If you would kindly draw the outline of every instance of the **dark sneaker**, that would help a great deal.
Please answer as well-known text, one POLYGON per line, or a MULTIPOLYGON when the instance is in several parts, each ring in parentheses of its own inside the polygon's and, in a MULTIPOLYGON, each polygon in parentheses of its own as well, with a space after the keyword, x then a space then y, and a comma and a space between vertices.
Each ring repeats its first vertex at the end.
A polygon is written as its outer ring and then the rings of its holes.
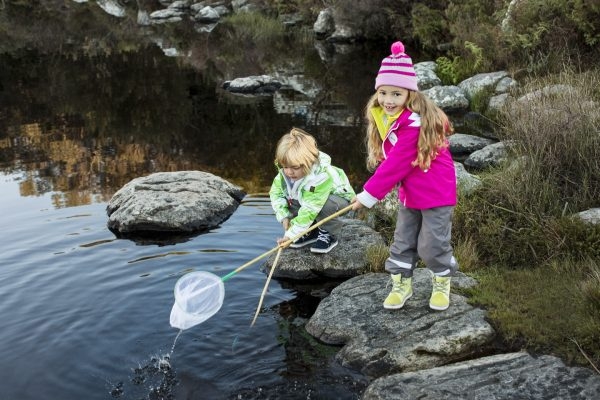
POLYGON ((338 242, 335 237, 330 234, 326 231, 318 228, 319 233, 318 234, 318 238, 315 243, 311 248, 311 252, 316 253, 327 253, 336 246, 337 246, 338 242))
POLYGON ((310 244, 317 242, 318 236, 319 236, 319 232, 315 228, 314 230, 302 236, 289 246, 291 248, 301 248, 310 244))

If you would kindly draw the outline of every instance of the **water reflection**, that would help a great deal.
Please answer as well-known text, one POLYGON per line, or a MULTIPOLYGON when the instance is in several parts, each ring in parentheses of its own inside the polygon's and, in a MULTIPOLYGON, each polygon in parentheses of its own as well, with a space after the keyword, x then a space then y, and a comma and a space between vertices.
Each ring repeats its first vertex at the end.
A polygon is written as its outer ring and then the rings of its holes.
MULTIPOLYGON (((76 61, 58 55, 22 57, 19 67, 11 56, 0 56, 3 112, 0 116, 0 166, 6 171, 20 173, 20 191, 22 196, 36 196, 52 192, 54 206, 58 208, 108 201, 113 193, 133 178, 157 171, 202 170, 211 172, 240 185, 250 192, 266 191, 274 172, 272 165, 274 146, 280 136, 294 126, 304 126, 317 137, 322 148, 332 154, 337 164, 347 169, 351 178, 364 174, 361 138, 356 126, 307 125, 306 116, 286 112, 275 107, 272 96, 250 101, 214 90, 215 83, 206 83, 201 73, 163 56, 153 47, 136 54, 117 54, 76 61)), ((339 113, 349 113, 341 107, 339 113)), ((347 121, 357 117, 348 115, 347 121)))

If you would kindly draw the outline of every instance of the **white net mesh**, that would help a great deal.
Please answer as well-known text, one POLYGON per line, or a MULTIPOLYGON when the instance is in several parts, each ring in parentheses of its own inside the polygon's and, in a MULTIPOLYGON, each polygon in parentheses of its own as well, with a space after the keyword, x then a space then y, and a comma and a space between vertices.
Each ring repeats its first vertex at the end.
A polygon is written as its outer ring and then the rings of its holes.
POLYGON ((176 282, 174 290, 175 300, 170 317, 170 323, 172 327, 182 329, 187 329, 203 322, 219 311, 223 303, 224 297, 224 285, 220 277, 208 272, 200 271, 185 274, 176 282))

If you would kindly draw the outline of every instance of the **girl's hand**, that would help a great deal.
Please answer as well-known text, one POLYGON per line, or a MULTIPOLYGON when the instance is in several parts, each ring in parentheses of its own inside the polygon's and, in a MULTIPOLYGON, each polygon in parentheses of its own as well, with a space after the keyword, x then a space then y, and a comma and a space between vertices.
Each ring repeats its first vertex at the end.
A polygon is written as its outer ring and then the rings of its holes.
POLYGON ((356 211, 364 207, 364 205, 358 201, 357 197, 354 197, 351 201, 352 206, 352 210, 355 211, 356 211))
POLYGON ((290 222, 289 218, 284 218, 282 221, 282 226, 283 224, 284 231, 286 231, 288 230, 290 226, 290 222))

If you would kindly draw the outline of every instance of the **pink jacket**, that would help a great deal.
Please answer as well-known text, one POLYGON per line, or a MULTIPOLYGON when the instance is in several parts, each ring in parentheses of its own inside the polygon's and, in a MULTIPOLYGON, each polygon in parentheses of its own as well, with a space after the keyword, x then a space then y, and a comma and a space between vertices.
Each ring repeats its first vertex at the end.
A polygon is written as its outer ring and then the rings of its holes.
POLYGON ((443 206, 453 206, 457 203, 456 172, 449 148, 441 149, 428 170, 424 171, 417 166, 413 167, 411 162, 417 159, 417 149, 420 126, 420 116, 412 111, 405 109, 389 130, 383 142, 384 159, 369 180, 365 183, 363 192, 357 195, 358 200, 365 206, 370 208, 378 201, 383 199, 396 185, 400 184, 398 191, 399 201, 409 208, 420 209, 425 209, 443 206))

